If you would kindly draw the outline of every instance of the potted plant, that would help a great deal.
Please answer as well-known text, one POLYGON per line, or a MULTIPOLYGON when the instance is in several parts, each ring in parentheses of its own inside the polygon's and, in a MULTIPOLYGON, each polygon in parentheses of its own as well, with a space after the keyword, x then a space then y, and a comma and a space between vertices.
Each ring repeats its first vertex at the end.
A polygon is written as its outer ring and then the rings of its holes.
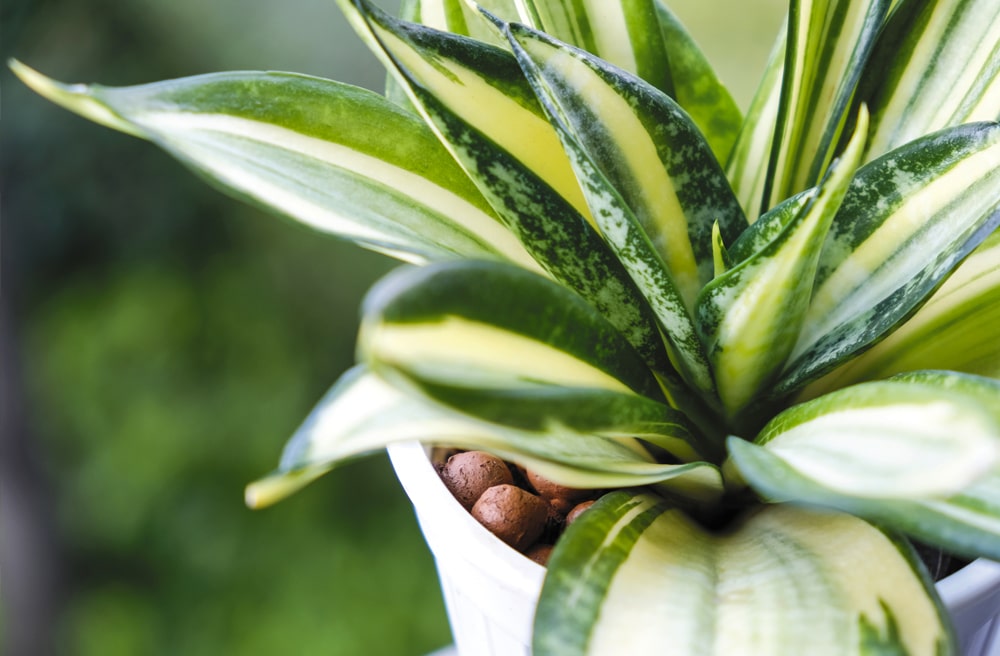
MULTIPOLYGON (((608 3, 430 0, 405 2, 400 20, 361 0, 337 0, 349 20, 392 75, 385 97, 326 80, 284 73, 230 72, 120 89, 57 84, 15 61, 13 70, 40 94, 102 124, 151 140, 230 194, 411 263, 377 285, 364 303, 358 365, 339 380, 291 440, 275 473, 247 487, 250 506, 274 503, 349 458, 406 441, 490 451, 567 486, 611 490, 562 536, 549 562, 533 623, 534 654, 625 653, 953 653, 959 648, 949 615, 910 540, 971 560, 974 577, 988 577, 973 631, 996 615, 997 576, 985 559, 1000 559, 1000 282, 1000 4, 995 0, 794 0, 752 106, 743 117, 689 36, 661 0, 608 3)), ((542 571, 510 550, 507 556, 537 580, 542 571)))

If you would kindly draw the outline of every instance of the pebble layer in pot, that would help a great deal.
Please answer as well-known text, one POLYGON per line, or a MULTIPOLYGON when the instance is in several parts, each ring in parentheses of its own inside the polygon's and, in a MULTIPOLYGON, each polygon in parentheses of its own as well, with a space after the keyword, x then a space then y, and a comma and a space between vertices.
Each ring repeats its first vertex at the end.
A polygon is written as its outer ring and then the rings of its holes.
POLYGON ((251 506, 273 503, 347 459, 405 440, 487 451, 567 487, 608 491, 558 540, 546 569, 531 636, 533 654, 782 654, 957 653, 954 625, 911 540, 962 558, 1000 558, 1000 234, 1000 0, 794 0, 756 97, 743 116, 685 30, 661 1, 579 2, 425 0, 405 2, 401 21, 363 0, 338 0, 347 18, 393 76, 385 97, 322 79, 282 73, 243 72, 209 75, 129 88, 60 85, 16 62, 15 73, 44 96, 98 122, 153 141, 229 193, 411 263, 379 283, 365 301, 356 368, 339 380, 287 446, 277 471, 247 488, 251 506))

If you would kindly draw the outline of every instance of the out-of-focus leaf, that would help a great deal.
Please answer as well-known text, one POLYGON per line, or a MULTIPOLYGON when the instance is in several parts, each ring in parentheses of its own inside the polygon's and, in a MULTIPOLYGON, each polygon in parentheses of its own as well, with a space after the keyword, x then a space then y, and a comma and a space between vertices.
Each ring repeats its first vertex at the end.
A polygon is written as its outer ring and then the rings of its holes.
POLYGON ((288 73, 242 72, 206 75, 133 87, 63 86, 16 62, 11 65, 27 84, 44 96, 96 122, 154 142, 227 193, 380 252, 413 262, 470 257, 510 260, 538 271, 536 264, 422 122, 371 92, 332 81, 288 73))

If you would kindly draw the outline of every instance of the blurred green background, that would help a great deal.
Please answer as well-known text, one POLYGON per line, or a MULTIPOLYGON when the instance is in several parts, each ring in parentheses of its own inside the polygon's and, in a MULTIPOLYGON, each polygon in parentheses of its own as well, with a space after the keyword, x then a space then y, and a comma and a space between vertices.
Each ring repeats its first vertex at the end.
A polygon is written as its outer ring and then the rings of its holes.
MULTIPOLYGON (((80 120, 34 96, 4 70, 2 77, 2 241, 2 438, 0 442, 0 561, 5 655, 257 654, 422 655, 451 641, 433 567, 406 500, 383 455, 349 465, 275 508, 251 513, 242 503, 243 484, 274 467, 284 440, 337 376, 352 363, 359 302, 366 288, 394 262, 232 202, 204 185, 152 146, 80 120)), ((349 29, 331 0, 174 0, 6 0, 0 18, 3 51, 58 79, 124 85, 227 69, 296 70, 379 89, 384 74, 349 29)), ((721 0, 671 3, 702 43, 745 108, 784 10, 780 0, 731 3, 721 0)))

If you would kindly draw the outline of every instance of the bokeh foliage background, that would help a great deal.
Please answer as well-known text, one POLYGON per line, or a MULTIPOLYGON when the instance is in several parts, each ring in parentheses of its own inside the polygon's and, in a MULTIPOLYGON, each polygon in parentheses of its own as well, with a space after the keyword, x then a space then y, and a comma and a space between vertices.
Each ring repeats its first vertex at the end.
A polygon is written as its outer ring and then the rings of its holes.
MULTIPOLYGON (((160 654, 423 654, 450 641, 432 561, 384 455, 353 463, 271 510, 251 512, 242 505, 242 485, 273 467, 285 438, 334 379, 352 363, 358 307, 365 288, 395 263, 227 200, 146 143, 91 125, 33 96, 5 70, 2 74, 2 327, 3 433, 0 442, 0 563, 3 601, 2 646, 5 654, 155 655, 160 654)), ((0 17, 3 57, 15 56, 57 79, 124 85, 227 69, 296 70, 379 89, 384 74, 349 29, 331 0, 173 0, 6 0, 0 17)), ((784 10, 782 0, 672 2, 745 108, 784 10)))

